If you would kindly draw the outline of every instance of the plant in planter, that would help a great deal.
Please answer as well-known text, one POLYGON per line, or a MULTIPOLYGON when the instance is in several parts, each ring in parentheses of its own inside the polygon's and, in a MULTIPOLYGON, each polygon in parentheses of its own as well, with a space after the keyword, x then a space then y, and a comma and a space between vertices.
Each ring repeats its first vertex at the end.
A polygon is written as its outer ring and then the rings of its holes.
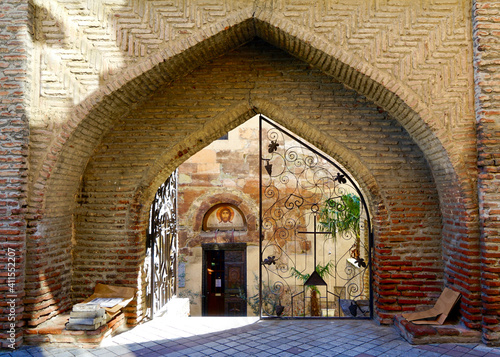
MULTIPOLYGON (((267 284, 262 287, 262 307, 265 314, 269 313, 270 314, 274 313, 276 316, 280 317, 283 313, 284 308, 281 304, 281 300, 282 294, 278 294, 271 289, 267 284)), ((242 296, 242 298, 246 300, 248 304, 251 308, 255 315, 259 315, 259 292, 247 298, 242 296)), ((254 273, 255 287, 258 291, 260 282, 259 281, 259 277, 254 273)))
POLYGON ((350 251, 351 257, 355 259, 358 266, 366 267, 366 263, 360 255, 360 218, 361 214, 360 209, 360 198, 351 192, 350 194, 345 194, 337 198, 331 198, 325 201, 324 207, 320 210, 319 217, 319 229, 324 232, 330 232, 333 239, 336 240, 337 234, 348 233, 352 233, 355 239, 350 251))

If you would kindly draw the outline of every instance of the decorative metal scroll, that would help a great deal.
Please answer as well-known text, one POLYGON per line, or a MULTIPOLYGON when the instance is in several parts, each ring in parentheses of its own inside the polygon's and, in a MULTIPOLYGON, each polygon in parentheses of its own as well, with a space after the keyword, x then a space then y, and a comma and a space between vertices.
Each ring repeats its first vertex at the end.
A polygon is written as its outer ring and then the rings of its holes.
POLYGON ((341 166, 311 146, 299 140, 283 128, 261 116, 260 125, 261 142, 260 146, 261 164, 260 175, 261 189, 260 294, 261 317, 273 316, 294 317, 372 317, 370 278, 371 272, 370 263, 371 229, 368 211, 363 197, 357 185, 341 166))
POLYGON ((177 271, 176 272, 177 247, 177 169, 157 191, 155 198, 151 206, 149 226, 147 237, 147 247, 145 263, 146 277, 146 296, 147 310, 146 314, 149 318, 153 318, 155 313, 161 309, 176 293, 176 281, 177 271))

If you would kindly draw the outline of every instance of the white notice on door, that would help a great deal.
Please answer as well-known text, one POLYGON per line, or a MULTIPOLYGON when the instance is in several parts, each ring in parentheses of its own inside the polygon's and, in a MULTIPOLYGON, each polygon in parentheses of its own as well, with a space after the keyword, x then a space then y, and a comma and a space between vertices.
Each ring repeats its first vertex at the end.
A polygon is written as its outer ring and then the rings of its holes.
POLYGON ((215 280, 215 287, 220 288, 222 286, 221 283, 221 279, 219 278, 215 280))

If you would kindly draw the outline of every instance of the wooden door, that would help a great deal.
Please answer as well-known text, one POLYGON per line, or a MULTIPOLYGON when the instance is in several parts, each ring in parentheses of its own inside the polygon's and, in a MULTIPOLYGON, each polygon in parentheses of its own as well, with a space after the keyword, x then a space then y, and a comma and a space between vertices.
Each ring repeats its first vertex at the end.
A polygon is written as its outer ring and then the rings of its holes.
POLYGON ((204 255, 203 272, 203 316, 246 316, 246 244, 232 243, 226 244, 203 244, 204 255))
POLYGON ((225 305, 224 308, 225 316, 246 316, 246 258, 246 254, 245 250, 227 250, 225 253, 225 297, 224 301, 225 305))

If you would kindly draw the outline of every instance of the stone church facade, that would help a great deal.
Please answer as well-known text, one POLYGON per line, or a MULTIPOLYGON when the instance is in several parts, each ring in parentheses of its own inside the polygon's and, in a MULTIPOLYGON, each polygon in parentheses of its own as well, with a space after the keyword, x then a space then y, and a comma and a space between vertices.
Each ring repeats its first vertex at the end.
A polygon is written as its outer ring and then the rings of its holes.
POLYGON ((0 315, 2 344, 13 332, 16 346, 22 344, 25 329, 33 329, 90 295, 96 282, 137 287, 139 292, 126 311, 129 324, 139 323, 144 315, 143 267, 149 208, 158 186, 186 159, 257 113, 264 114, 332 156, 354 176, 367 196, 374 231, 373 267, 374 316, 379 323, 391 324, 394 315, 433 301, 446 285, 461 293, 461 323, 469 329, 481 331, 484 343, 500 345, 500 172, 500 85, 497 72, 500 67, 500 2, 483 0, 418 1, 402 0, 247 1, 49 0, 3 0, 0 4, 0 160, 1 262, 0 315))

